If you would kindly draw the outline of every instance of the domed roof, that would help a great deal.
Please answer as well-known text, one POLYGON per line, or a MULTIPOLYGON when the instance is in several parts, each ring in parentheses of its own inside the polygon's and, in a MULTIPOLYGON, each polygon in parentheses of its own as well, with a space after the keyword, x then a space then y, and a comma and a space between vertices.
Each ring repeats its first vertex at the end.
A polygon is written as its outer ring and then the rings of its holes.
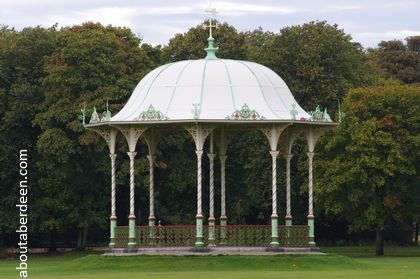
POLYGON ((111 122, 131 121, 159 121, 170 120, 174 121, 201 120, 225 121, 236 120, 283 120, 310 119, 311 116, 298 105, 285 82, 272 70, 260 64, 254 62, 217 58, 215 54, 218 49, 213 46, 214 40, 210 34, 208 40, 209 46, 204 50, 208 53, 205 59, 187 60, 166 64, 155 69, 146 75, 138 84, 127 103, 119 113, 112 117, 111 122))
POLYGON ((298 120, 302 118, 309 119, 310 115, 301 108, 297 103, 285 82, 273 71, 265 66, 253 62, 225 59, 219 59, 214 56, 206 59, 190 60, 181 61, 164 65, 153 70, 142 79, 134 90, 130 98, 122 110, 111 119, 111 121, 143 121, 166 120, 190 120, 194 119, 207 120, 298 120))

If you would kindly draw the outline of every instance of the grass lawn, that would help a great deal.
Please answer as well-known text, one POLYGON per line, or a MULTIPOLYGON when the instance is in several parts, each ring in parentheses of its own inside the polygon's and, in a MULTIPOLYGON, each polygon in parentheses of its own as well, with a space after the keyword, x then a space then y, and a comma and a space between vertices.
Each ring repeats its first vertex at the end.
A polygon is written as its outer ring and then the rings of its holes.
MULTIPOLYGON (((290 255, 268 256, 186 256, 182 257, 170 256, 145 256, 115 257, 103 256, 99 254, 72 253, 44 256, 30 255, 28 261, 28 278, 76 278, 80 279, 89 278, 157 278, 230 278, 262 278, 355 278, 360 279, 367 278, 371 279, 380 278, 420 278, 420 247, 403 248, 389 247, 385 249, 386 257, 373 257, 374 247, 337 247, 329 248, 325 247, 321 251, 329 253, 325 255, 290 255)), ((18 265, 18 260, 0 260, 0 279, 19 278, 19 272, 14 268, 18 265)))

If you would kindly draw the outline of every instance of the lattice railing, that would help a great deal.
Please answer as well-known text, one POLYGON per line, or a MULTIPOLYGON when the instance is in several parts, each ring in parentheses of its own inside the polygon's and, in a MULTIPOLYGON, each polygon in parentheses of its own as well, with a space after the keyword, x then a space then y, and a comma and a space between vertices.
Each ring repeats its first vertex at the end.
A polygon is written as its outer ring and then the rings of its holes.
POLYGON ((279 226, 279 240, 280 246, 285 247, 308 247, 309 239, 309 227, 305 225, 294 225, 292 226, 279 226))
MULTIPOLYGON (((143 226, 137 226, 136 230, 137 245, 140 247, 170 247, 193 246, 195 242, 196 228, 194 225, 177 225, 175 226, 157 226, 153 227, 143 226)), ((217 246, 269 246, 271 239, 271 225, 228 225, 224 227, 216 226, 216 242, 217 246), (220 238, 223 229, 227 237, 223 239, 220 238)), ((305 225, 295 225, 293 226, 279 226, 279 242, 281 247, 307 247, 309 240, 308 235, 309 227, 305 225)), ((128 226, 120 226, 115 228, 115 247, 127 247, 128 237, 128 226)), ((208 231, 208 226, 204 226, 204 241, 207 245, 208 231)))
MULTIPOLYGON (((271 229, 271 225, 226 225, 226 238, 224 241, 224 246, 268 246, 270 242, 271 229)), ((220 231, 224 228, 218 225, 216 230, 217 234, 217 243, 223 242, 220 238, 220 231)))
POLYGON ((129 227, 127 226, 119 226, 115 227, 115 247, 120 248, 127 247, 129 234, 129 227))

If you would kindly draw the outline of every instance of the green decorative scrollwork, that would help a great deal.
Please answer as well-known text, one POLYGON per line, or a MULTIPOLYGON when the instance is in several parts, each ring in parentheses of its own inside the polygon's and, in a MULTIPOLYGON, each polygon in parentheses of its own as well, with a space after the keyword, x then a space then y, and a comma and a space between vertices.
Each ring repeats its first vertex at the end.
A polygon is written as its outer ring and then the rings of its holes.
POLYGON ((148 106, 148 110, 143 112, 137 117, 133 120, 144 121, 149 121, 154 120, 159 121, 164 120, 168 120, 169 118, 167 117, 161 112, 153 107, 153 105, 148 106))
POLYGON ((237 110, 232 113, 231 115, 226 117, 226 119, 233 120, 263 120, 267 119, 265 117, 260 115, 257 111, 253 110, 250 109, 247 104, 244 104, 241 109, 242 110, 237 110))

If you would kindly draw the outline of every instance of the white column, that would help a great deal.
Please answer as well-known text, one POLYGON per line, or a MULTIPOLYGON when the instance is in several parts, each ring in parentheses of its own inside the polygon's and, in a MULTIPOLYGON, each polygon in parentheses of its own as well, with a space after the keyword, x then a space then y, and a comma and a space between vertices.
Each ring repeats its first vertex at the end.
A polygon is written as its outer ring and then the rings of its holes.
POLYGON ((215 227, 214 206, 214 159, 216 155, 214 153, 210 153, 208 154, 209 162, 209 169, 210 175, 209 173, 210 179, 209 187, 210 189, 210 195, 209 200, 210 198, 209 207, 209 220, 208 218, 209 224, 209 231, 208 246, 215 246, 215 227))
POLYGON ((276 165, 277 157, 279 153, 278 151, 270 151, 270 153, 272 157, 272 213, 271 217, 272 233, 271 237, 272 239, 270 246, 275 248, 279 246, 278 237, 278 225, 277 204, 277 176, 276 165))
POLYGON ((149 219, 148 217, 149 222, 149 226, 154 226, 155 224, 154 204, 154 165, 155 155, 148 155, 147 157, 149 161, 149 182, 150 186, 149 191, 149 219))
POLYGON ((197 160, 197 204, 196 225, 196 241, 195 246, 198 247, 202 247, 204 246, 203 237, 203 220, 204 218, 202 214, 202 160, 203 150, 196 150, 197 160))
POLYGON ((117 226, 116 205, 116 187, 115 168, 116 154, 109 154, 111 161, 111 206, 110 227, 110 241, 109 245, 112 249, 115 245, 115 227, 117 226))
POLYGON ((221 227, 220 232, 220 243, 221 245, 225 245, 227 236, 226 232, 227 220, 226 212, 225 185, 225 165, 227 157, 224 153, 219 156, 220 157, 221 173, 221 212, 220 223, 221 227))
POLYGON ((292 224, 291 205, 291 186, 290 169, 290 165, 293 155, 289 154, 285 154, 287 155, 284 155, 286 162, 286 214, 285 218, 286 222, 286 226, 291 226, 292 224))
POLYGON ((136 232, 135 227, 136 223, 135 208, 135 172, 134 163, 135 163, 134 159, 137 153, 138 152, 127 152, 128 155, 130 159, 130 213, 128 218, 129 220, 129 237, 128 248, 132 248, 136 246, 136 232))
POLYGON ((309 243, 310 247, 315 245, 314 238, 314 224, 313 203, 313 158, 314 154, 313 152, 309 152, 307 153, 308 159, 308 164, 309 168, 308 173, 309 171, 308 180, 309 180, 308 184, 308 217, 307 215, 309 230, 309 243))

